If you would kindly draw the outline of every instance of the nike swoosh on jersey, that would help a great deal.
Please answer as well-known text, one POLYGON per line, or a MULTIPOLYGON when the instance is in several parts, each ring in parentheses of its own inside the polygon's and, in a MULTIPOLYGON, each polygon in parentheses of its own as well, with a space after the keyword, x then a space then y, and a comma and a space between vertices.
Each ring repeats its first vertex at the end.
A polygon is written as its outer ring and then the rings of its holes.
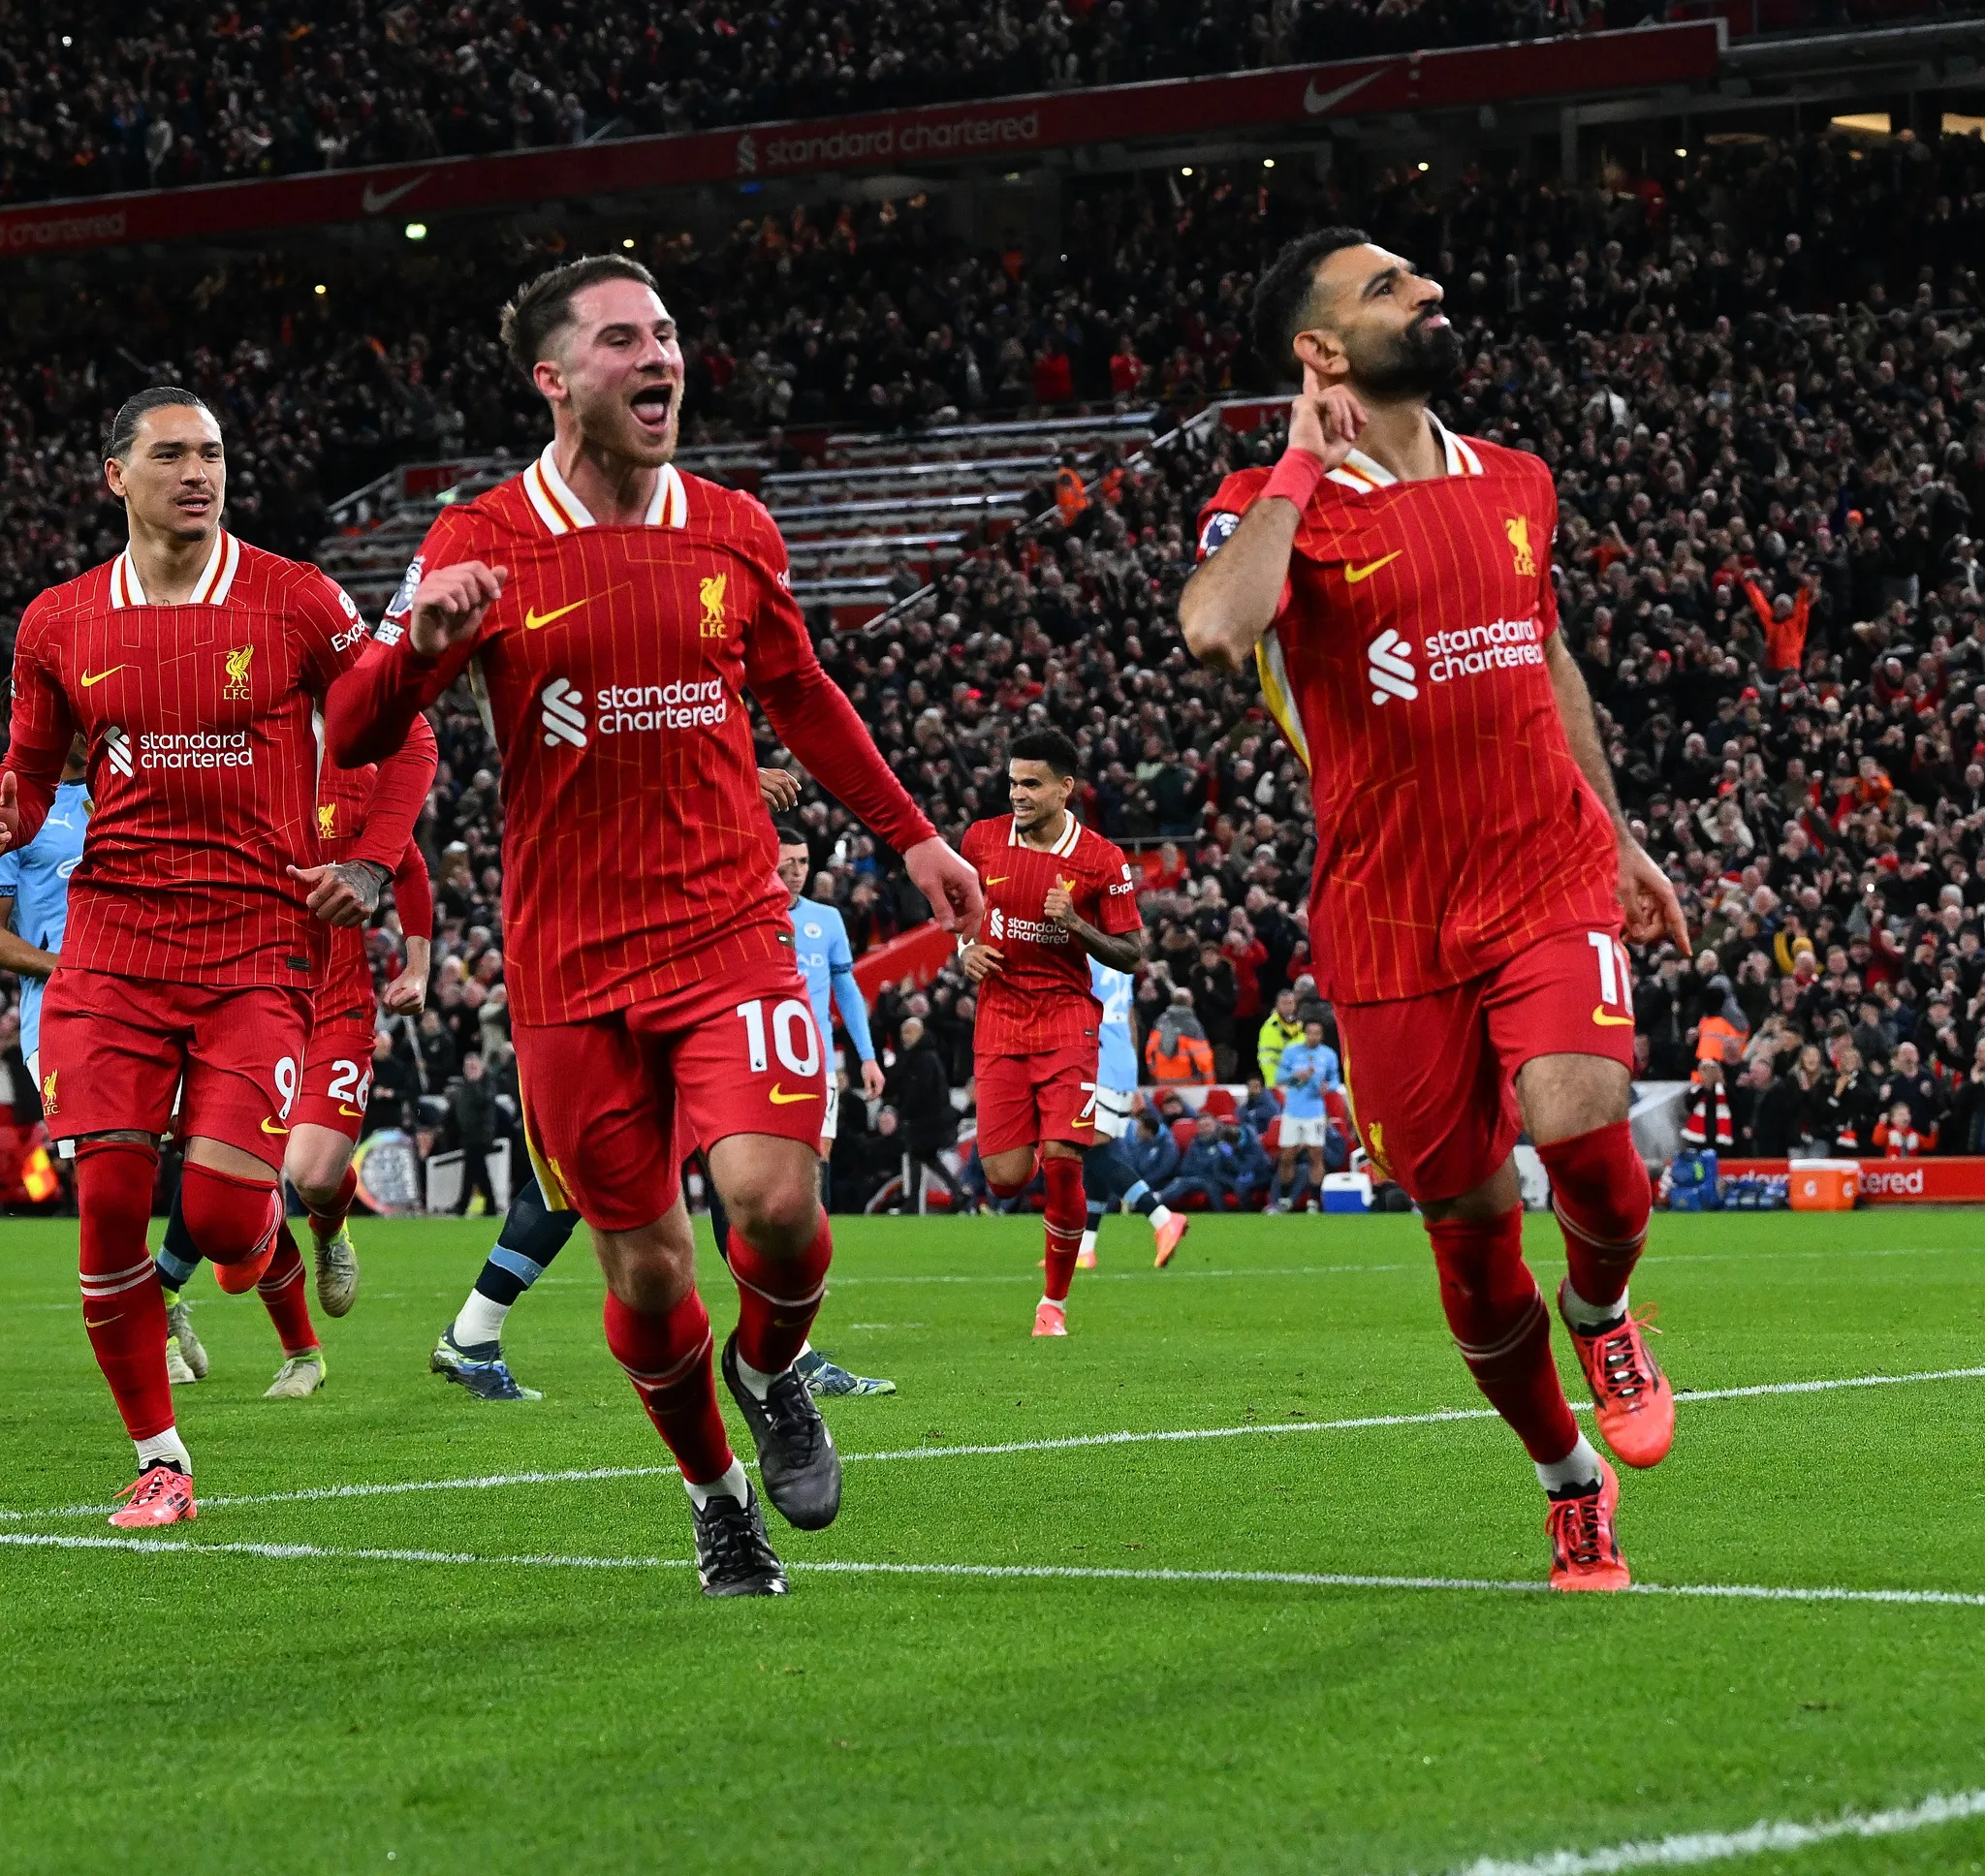
POLYGON ((1607 1012, 1603 1004, 1595 1006, 1591 1018, 1597 1024, 1603 1026, 1630 1026, 1635 1019, 1630 1016, 1619 1016, 1607 1012))
POLYGON ((989 887, 1007 882, 1013 876, 999 876, 988 879, 983 883, 989 887))
POLYGON ((541 613, 532 609, 527 610, 524 623, 527 630, 538 630, 563 617, 586 604, 591 596, 587 596, 560 608, 541 613))
POLYGON ((363 1110, 355 1109, 341 1103, 337 1112, 346 1117, 363 1118, 363 1110))
POLYGON ((1359 567, 1345 566, 1344 575, 1346 582, 1352 584, 1360 583, 1401 556, 1403 550, 1395 550, 1382 557, 1359 567))
POLYGON ((265 1134, 273 1135, 286 1135, 291 1131, 288 1127, 277 1122, 270 1118, 265 1118, 261 1123, 261 1129, 265 1134))
POLYGON ((817 1100, 821 1098, 818 1094, 811 1092, 801 1092, 787 1093, 775 1082, 769 1096, 773 1105, 788 1105, 800 1102, 817 1100))
POLYGON ((83 672, 79 679, 80 687, 90 688, 127 667, 124 663, 95 673, 83 672))

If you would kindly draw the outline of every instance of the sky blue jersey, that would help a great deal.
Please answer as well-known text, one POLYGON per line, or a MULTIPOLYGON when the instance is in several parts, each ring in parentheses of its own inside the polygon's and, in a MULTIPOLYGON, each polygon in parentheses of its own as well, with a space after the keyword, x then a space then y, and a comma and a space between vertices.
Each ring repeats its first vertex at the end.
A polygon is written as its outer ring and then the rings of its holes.
POLYGON ((1127 1095, 1138 1087, 1138 1064, 1131 1018, 1134 983, 1132 975, 1113 969, 1090 957, 1091 987, 1103 1010, 1099 1032, 1099 1063, 1097 1079, 1099 1086, 1127 1095))
POLYGON ((838 909, 802 897, 791 908, 797 964, 806 985, 824 1047, 831 1050, 834 1028, 830 1004, 831 999, 860 1061, 874 1059, 865 1002, 854 978, 852 955, 842 917, 838 909))
MULTIPOLYGON (((81 856, 87 826, 86 784, 80 780, 60 785, 46 820, 32 842, 19 852, 0 853, 0 897, 14 897, 13 929, 25 941, 47 951, 59 951, 64 935, 70 876, 81 856)), ((20 1015, 20 1046, 24 1055, 38 1049, 40 1014, 46 980, 24 977, 20 1015)))
POLYGON ((1315 1118, 1326 1114, 1325 1091, 1339 1086, 1341 1081, 1338 1052, 1325 1043, 1312 1047, 1305 1041, 1286 1046, 1277 1066, 1276 1082, 1284 1094, 1284 1113, 1293 1118, 1315 1118), (1300 1082, 1295 1078, 1307 1070, 1309 1074, 1300 1082))

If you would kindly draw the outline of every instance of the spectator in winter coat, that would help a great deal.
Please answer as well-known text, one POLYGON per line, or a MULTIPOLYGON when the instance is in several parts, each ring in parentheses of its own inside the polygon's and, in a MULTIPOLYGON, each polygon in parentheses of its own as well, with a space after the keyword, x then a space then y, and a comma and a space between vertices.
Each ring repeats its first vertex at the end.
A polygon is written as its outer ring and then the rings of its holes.
POLYGON ((1177 1208, 1187 1197, 1198 1196, 1211 1210, 1223 1210, 1233 1187, 1237 1168, 1234 1147, 1221 1137, 1220 1123, 1215 1115, 1203 1111, 1196 1118, 1194 1139, 1184 1153, 1177 1175, 1158 1193, 1162 1204, 1177 1208))
POLYGON ((1171 1130, 1156 1113, 1148 1110, 1139 1114, 1127 1147, 1131 1162, 1139 1177, 1155 1191, 1161 1189, 1178 1172, 1182 1155, 1171 1130))
POLYGON ((1154 1082, 1161 1084, 1211 1084, 1214 1078, 1213 1054, 1201 1022, 1194 1014, 1192 992, 1182 986, 1173 990, 1173 1000, 1147 1040, 1145 1057, 1154 1082))

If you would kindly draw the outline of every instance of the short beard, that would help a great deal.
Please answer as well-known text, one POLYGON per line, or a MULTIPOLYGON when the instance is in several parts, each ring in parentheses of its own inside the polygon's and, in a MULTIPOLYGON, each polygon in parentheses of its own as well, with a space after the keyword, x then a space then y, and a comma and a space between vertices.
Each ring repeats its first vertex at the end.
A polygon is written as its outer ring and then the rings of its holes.
POLYGON ((1429 397, 1447 388, 1456 378, 1462 363, 1461 339, 1451 324, 1433 326, 1418 319, 1387 346, 1383 357, 1371 360, 1352 360, 1352 383, 1361 393, 1381 402, 1429 397))

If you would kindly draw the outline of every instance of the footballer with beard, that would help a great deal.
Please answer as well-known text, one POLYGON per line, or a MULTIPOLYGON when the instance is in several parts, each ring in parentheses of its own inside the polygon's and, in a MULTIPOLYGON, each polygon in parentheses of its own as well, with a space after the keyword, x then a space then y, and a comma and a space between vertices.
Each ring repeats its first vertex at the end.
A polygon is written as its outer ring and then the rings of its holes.
POLYGON ((1199 569, 1181 597, 1181 623, 1193 655, 1215 669, 1256 668, 1271 713, 1310 772, 1317 832, 1309 925, 1320 990, 1335 1006, 1354 1117, 1374 1169, 1404 1186, 1427 1221, 1449 1326, 1477 1385, 1524 1443, 1547 1495, 1555 1587, 1618 1590, 1630 1581, 1616 1532, 1618 1479, 1573 1420, 1551 1353, 1549 1312, 1524 1258, 1515 1141, 1527 1130, 1548 1170, 1570 1267, 1557 1302, 1595 1401, 1597 1430, 1615 1457, 1637 1467, 1658 1462, 1673 1440, 1673 1395, 1627 1303, 1627 1280, 1646 1239, 1652 1193, 1627 1122, 1633 1031, 1632 980, 1621 939, 1687 938, 1672 885, 1627 830, 1583 679, 1560 634, 1550 560, 1559 509, 1550 470, 1532 454, 1450 433, 1428 405, 1456 376, 1462 352, 1435 281, 1352 229, 1323 229, 1289 245, 1257 288, 1253 338, 1271 368, 1302 377, 1279 461, 1228 476, 1200 516, 1199 569))

